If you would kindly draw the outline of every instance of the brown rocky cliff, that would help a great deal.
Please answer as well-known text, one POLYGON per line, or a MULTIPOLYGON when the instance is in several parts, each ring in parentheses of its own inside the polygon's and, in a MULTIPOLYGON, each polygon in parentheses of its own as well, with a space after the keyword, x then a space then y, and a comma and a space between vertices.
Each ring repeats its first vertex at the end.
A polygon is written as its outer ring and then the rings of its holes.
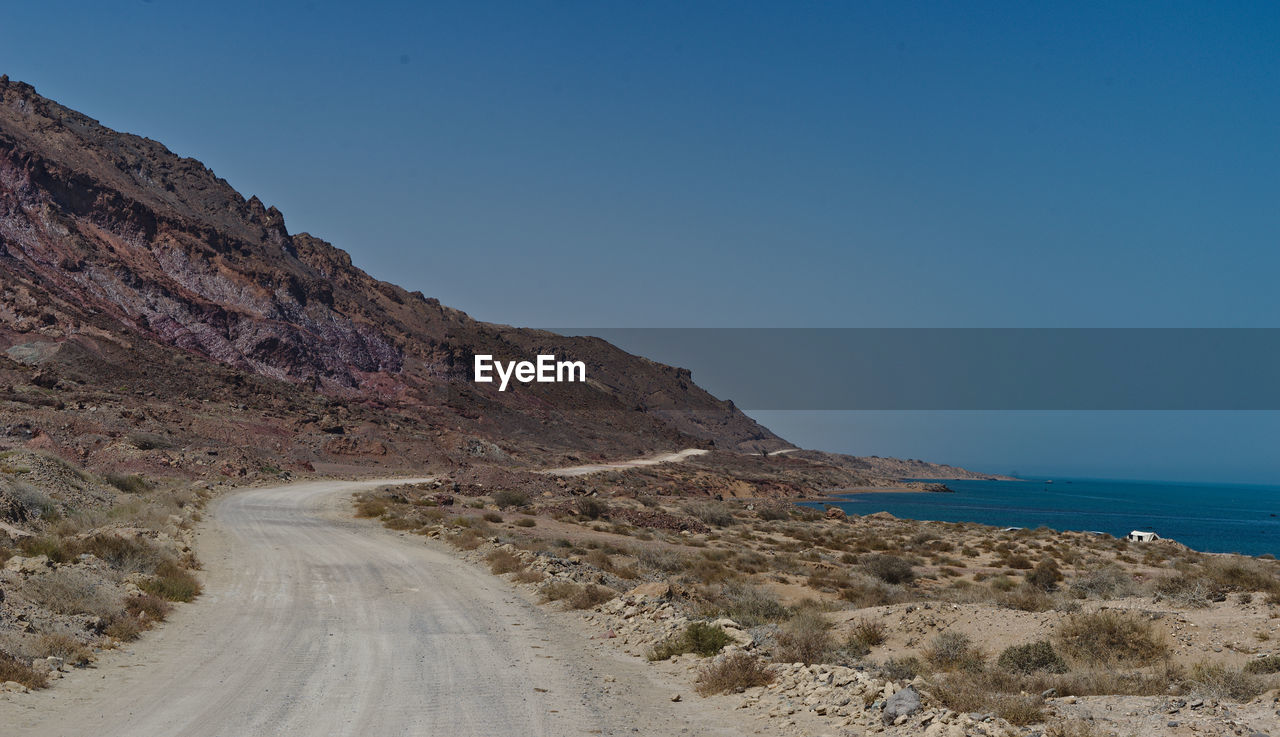
POLYGON ((785 441, 695 385, 686 372, 630 355, 605 342, 478 322, 434 300, 374 279, 353 265, 348 254, 309 234, 290 234, 280 211, 241 195, 197 160, 177 156, 156 141, 110 130, 94 120, 38 95, 30 86, 4 78, 0 90, 0 348, 42 340, 57 342, 93 334, 127 346, 140 340, 193 353, 217 363, 354 401, 370 399, 427 412, 458 414, 492 437, 524 436, 533 445, 565 446, 629 434, 658 447, 688 441, 744 449, 787 447, 785 441), (464 381, 473 353, 518 357, 549 351, 587 362, 593 395, 573 394, 557 386, 502 394, 464 381))

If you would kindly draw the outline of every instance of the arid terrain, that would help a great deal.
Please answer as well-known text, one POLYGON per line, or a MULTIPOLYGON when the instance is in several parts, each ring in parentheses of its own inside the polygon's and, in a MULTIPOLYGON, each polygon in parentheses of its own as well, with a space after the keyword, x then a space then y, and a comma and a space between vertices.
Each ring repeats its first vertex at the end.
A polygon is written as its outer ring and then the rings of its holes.
POLYGON ((1140 544, 1098 535, 848 516, 793 503, 847 489, 885 488, 945 491, 946 479, 996 477, 916 460, 847 456, 799 449, 696 384, 690 371, 629 354, 603 341, 477 321, 426 296, 369 277, 341 249, 285 226, 284 215, 155 141, 113 131, 0 75, 0 691, 4 734, 388 734, 446 730, 460 734, 817 734, 1280 735, 1280 572, 1274 559, 1199 554, 1169 542, 1140 544), (467 379, 475 354, 523 359, 544 352, 585 362, 589 382, 499 390, 467 379))
MULTIPOLYGON (((1103 535, 899 520, 883 513, 858 518, 762 499, 710 500, 637 489, 632 468, 621 467, 574 478, 586 486, 456 486, 443 478, 427 484, 368 492, 360 496, 356 512, 395 529, 449 542, 467 560, 483 563, 556 609, 580 612, 581 627, 668 675, 673 690, 694 690, 714 704, 727 703, 800 734, 1021 734, 1029 731, 1069 735, 1207 734, 1275 734, 1280 717, 1280 564, 1273 559, 1197 553, 1173 542, 1135 543, 1103 535), (908 689, 920 708, 885 719, 894 694, 908 689)), ((666 477, 687 475, 695 458, 650 470, 666 477)))

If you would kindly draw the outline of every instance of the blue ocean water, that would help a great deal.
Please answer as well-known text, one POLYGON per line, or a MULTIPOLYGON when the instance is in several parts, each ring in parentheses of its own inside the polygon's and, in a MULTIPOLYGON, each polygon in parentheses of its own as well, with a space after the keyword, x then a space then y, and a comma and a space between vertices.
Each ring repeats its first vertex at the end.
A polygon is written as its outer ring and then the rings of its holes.
POLYGON ((946 480, 955 493, 917 492, 882 492, 841 495, 839 504, 847 513, 863 515, 885 511, 902 518, 1034 528, 1040 526, 1063 530, 1101 531, 1118 537, 1136 529, 1153 531, 1200 551, 1280 555, 1280 486, 1238 485, 1119 481, 1091 479, 1054 479, 1051 484, 1043 480, 999 481, 946 480))

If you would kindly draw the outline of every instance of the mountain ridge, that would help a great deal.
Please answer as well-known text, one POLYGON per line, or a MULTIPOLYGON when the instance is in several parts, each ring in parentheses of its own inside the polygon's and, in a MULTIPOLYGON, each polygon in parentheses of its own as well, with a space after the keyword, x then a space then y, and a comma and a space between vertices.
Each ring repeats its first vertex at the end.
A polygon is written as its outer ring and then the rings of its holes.
POLYGON ((689 371, 630 354, 604 341, 478 321, 432 298, 374 278, 354 265, 348 253, 308 233, 289 234, 283 214, 254 196, 246 198, 199 161, 176 155, 157 141, 108 129, 94 119, 40 96, 32 86, 0 76, 0 258, 5 280, 0 298, 0 366, 12 403, 54 412, 54 420, 11 422, 6 432, 94 463, 114 464, 132 423, 175 449, 160 465, 189 469, 188 448, 232 455, 230 476, 252 475, 255 467, 298 469, 353 463, 410 467, 430 460, 545 463, 635 455, 663 448, 700 447, 755 454, 795 447, 694 383, 689 371), (587 385, 522 385, 517 393, 468 381, 471 357, 481 352, 509 359, 551 353, 588 364, 587 385), (57 408, 111 405, 110 418, 76 437, 55 428, 57 408), (270 449, 236 447, 224 439, 253 426, 275 438, 270 449), (208 411, 204 425, 190 417, 191 408, 230 403, 231 411, 208 411), (103 436, 94 446, 83 437, 103 436))

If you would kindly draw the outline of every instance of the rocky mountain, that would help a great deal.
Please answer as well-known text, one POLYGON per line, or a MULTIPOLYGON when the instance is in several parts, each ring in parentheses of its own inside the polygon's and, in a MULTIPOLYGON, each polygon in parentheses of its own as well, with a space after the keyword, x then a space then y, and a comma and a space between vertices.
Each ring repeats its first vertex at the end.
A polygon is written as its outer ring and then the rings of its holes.
POLYGON ((254 197, 245 198, 198 161, 177 156, 156 141, 110 130, 91 118, 42 97, 31 86, 2 77, 0 81, 0 344, 9 409, 8 437, 25 442, 38 438, 93 462, 96 451, 123 443, 140 451, 235 445, 221 440, 255 427, 272 438, 267 466, 393 458, 408 466, 433 452, 538 461, 690 445, 755 451, 790 447, 786 442, 693 383, 689 372, 631 355, 603 341, 479 322, 424 295, 374 279, 353 265, 347 253, 310 234, 288 232, 283 214, 254 197), (469 382, 473 354, 486 353, 510 361, 546 352, 586 362, 589 385, 534 385, 507 392, 469 382), (59 406, 85 410, 68 416, 59 406))

